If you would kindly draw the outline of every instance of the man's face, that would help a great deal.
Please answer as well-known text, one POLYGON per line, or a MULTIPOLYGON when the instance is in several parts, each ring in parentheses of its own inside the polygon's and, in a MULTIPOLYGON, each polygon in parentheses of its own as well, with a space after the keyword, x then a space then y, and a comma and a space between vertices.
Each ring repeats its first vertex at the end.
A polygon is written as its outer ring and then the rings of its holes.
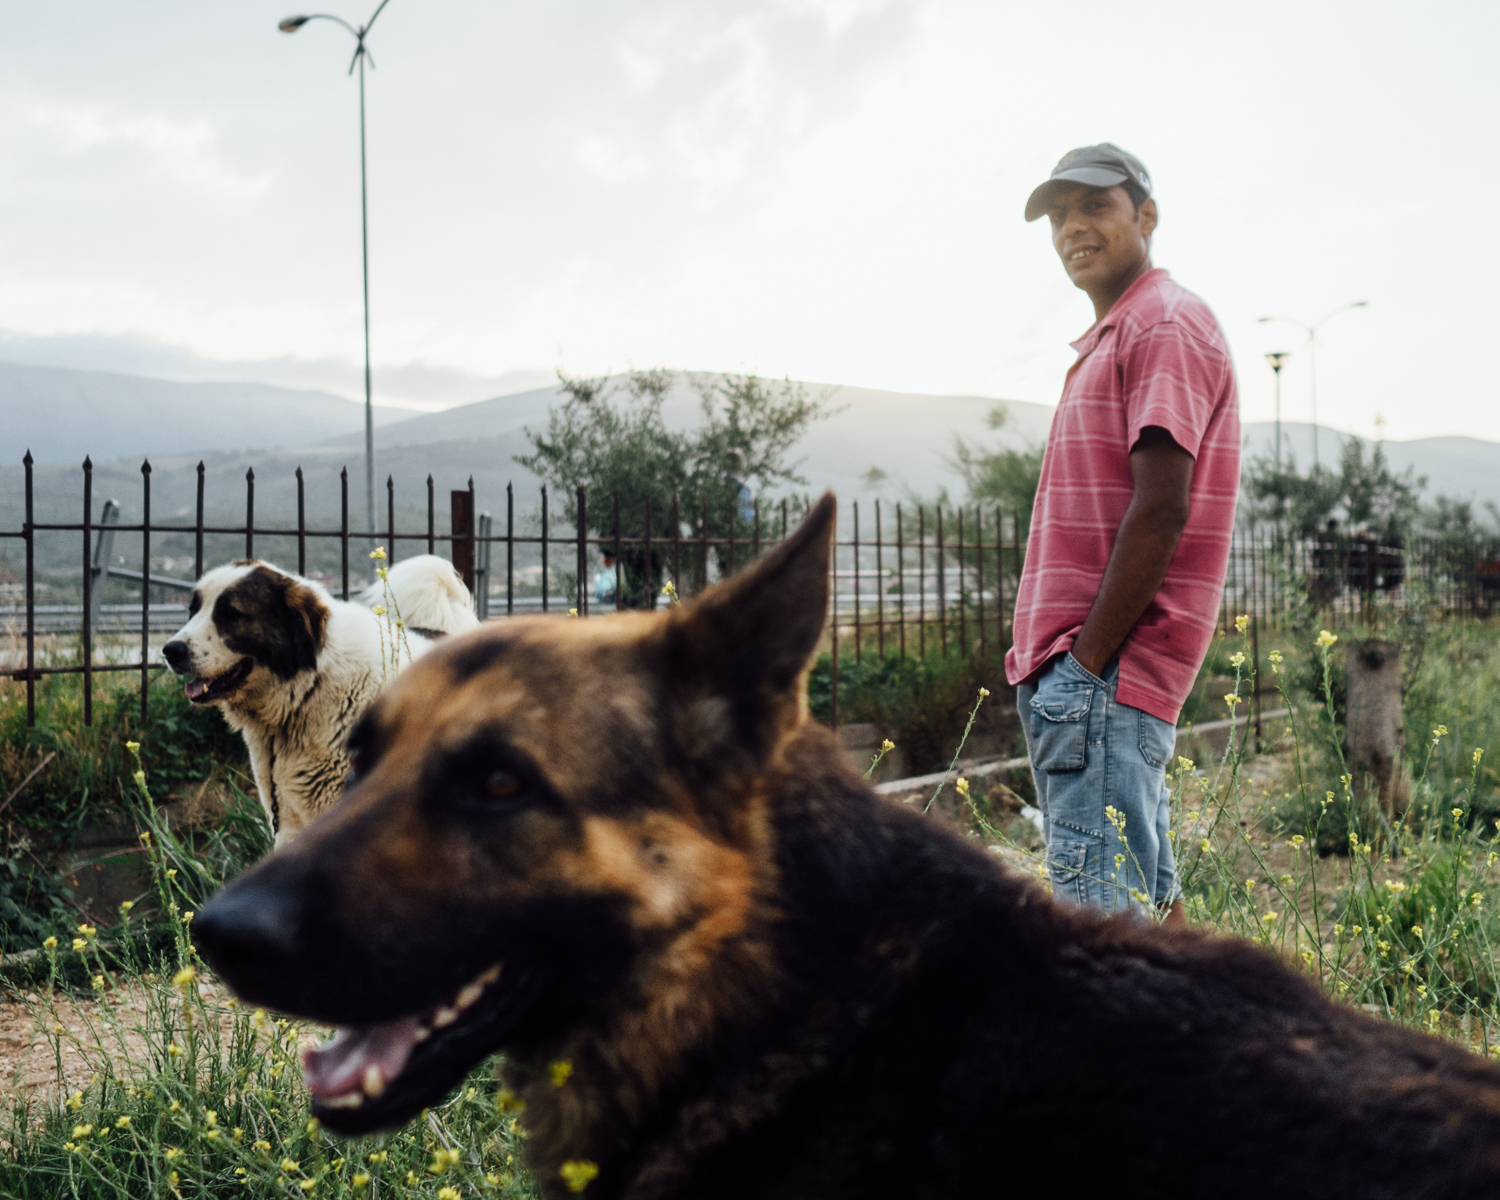
POLYGON ((1057 188, 1048 210, 1054 246, 1073 284, 1091 295, 1109 290, 1115 282, 1132 274, 1149 255, 1149 239, 1157 221, 1154 201, 1148 198, 1137 212, 1124 186, 1103 188, 1072 184, 1057 188))

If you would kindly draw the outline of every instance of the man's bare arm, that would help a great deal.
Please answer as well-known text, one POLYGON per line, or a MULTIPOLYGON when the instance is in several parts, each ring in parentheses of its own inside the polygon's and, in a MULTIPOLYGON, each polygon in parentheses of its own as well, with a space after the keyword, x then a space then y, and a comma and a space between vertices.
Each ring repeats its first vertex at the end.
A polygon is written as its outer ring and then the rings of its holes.
POLYGON ((1190 514, 1190 490, 1196 461, 1162 427, 1145 426, 1129 457, 1134 481, 1134 496, 1120 525, 1100 589, 1071 651, 1083 667, 1098 676, 1117 652, 1161 586, 1190 514))

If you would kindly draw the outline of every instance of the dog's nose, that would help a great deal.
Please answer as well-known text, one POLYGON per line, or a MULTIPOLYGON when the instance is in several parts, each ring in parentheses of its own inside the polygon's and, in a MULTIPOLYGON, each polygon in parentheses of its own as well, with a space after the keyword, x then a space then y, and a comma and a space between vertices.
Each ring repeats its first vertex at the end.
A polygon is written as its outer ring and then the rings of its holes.
POLYGON ((254 990, 254 981, 275 975, 300 956, 306 941, 301 906, 295 893, 285 888, 262 886, 255 879, 225 888, 196 914, 191 927, 194 942, 214 970, 243 992, 254 990))
POLYGON ((191 656, 189 648, 186 642, 182 640, 172 640, 165 644, 162 649, 163 656, 172 671, 177 674, 186 674, 189 670, 191 656))

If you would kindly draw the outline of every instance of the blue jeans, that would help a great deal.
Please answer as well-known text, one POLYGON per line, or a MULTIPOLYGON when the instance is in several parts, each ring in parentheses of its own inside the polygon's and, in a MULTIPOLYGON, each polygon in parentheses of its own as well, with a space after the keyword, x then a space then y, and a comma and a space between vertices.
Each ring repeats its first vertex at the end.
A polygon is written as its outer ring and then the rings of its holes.
POLYGON ((1069 652, 1051 659, 1034 684, 1019 687, 1017 702, 1045 827, 1048 878, 1058 899, 1114 911, 1169 903, 1180 896, 1169 826, 1169 797, 1165 771, 1175 751, 1175 728, 1166 721, 1117 700, 1118 664, 1111 662, 1101 678, 1088 671, 1069 652))

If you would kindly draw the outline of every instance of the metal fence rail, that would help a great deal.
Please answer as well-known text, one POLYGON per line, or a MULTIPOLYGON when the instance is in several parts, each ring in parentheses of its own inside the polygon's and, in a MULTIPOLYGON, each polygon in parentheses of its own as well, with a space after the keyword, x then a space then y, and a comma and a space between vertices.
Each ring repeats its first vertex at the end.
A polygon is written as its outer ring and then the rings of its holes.
MULTIPOLYGON (((152 572, 152 536, 191 537, 194 581, 216 563, 205 562, 205 537, 229 535, 250 559, 267 538, 295 539, 296 573, 306 575, 309 540, 337 543, 338 595, 351 597, 351 552, 364 568, 369 547, 382 544, 390 562, 400 549, 447 553, 471 590, 481 619, 574 609, 580 618, 625 607, 657 607, 665 581, 684 597, 745 565, 784 537, 805 511, 806 500, 782 500, 767 508, 744 492, 714 521, 703 499, 672 496, 665 522, 654 520, 649 498, 634 512, 614 493, 603 499, 607 521, 589 520, 598 500, 580 489, 566 499, 575 519, 559 522, 546 486, 539 489, 539 518, 519 521, 514 487, 506 486, 502 517, 477 510, 473 485, 449 493, 448 529, 439 531, 433 477, 426 480, 424 528, 399 531, 394 480, 387 479, 386 528, 373 536, 350 529, 348 471, 341 472, 338 528, 309 526, 302 470, 296 470, 296 523, 256 524, 254 470, 246 472, 244 522, 209 524, 205 508, 205 467, 198 463, 195 514, 191 523, 155 521, 151 514, 151 465, 141 464, 141 521, 121 524, 119 505, 108 500, 95 519, 92 461, 81 464, 81 521, 35 521, 32 458, 25 455, 23 528, 0 534, 24 542, 25 576, 21 586, 0 583, 12 603, 0 607, 0 633, 23 639, 22 651, 0 659, 0 674, 26 683, 28 723, 35 724, 35 683, 49 675, 82 675, 84 723, 91 724, 94 674, 127 671, 139 674, 141 714, 147 713, 149 674, 166 668, 152 654, 151 637, 178 629, 187 612, 181 596, 152 603, 152 590, 185 593, 194 582, 152 572), (38 535, 76 535, 81 604, 36 603, 36 547, 38 535), (141 586, 138 603, 102 605, 104 584, 113 576, 141 586), (118 535, 140 536, 138 570, 114 562, 118 535), (77 633, 76 646, 52 645, 39 662, 37 639, 77 633), (107 654, 96 653, 96 636, 112 637, 107 654), (139 644, 129 662, 122 637, 139 644)), ((1026 546, 1018 514, 974 507, 875 504, 863 511, 853 503, 841 524, 830 568, 829 641, 833 723, 837 725, 840 659, 933 654, 990 657, 1006 649, 1026 546)), ((1274 529, 1244 529, 1233 538, 1220 616, 1226 632, 1240 613, 1251 617, 1251 635, 1313 614, 1352 622, 1372 615, 1380 607, 1426 606, 1448 614, 1486 616, 1500 606, 1500 543, 1493 539, 1429 538, 1394 545, 1363 537, 1286 538, 1274 529)))
MULTIPOLYGON (((243 537, 243 557, 255 558, 258 538, 295 539, 296 572, 306 576, 309 539, 336 540, 339 570, 336 592, 346 601, 351 595, 351 552, 363 561, 372 537, 350 528, 348 470, 340 475, 340 519, 338 529, 309 526, 302 470, 296 470, 296 524, 256 524, 254 470, 246 472, 244 523, 209 523, 205 508, 205 466, 198 463, 195 514, 191 523, 152 520, 150 461, 141 466, 141 521, 121 523, 118 503, 109 499, 95 519, 92 461, 82 463, 81 521, 41 523, 35 519, 33 460, 25 458, 23 528, 0 533, 24 543, 25 575, 18 604, 0 608, 0 634, 8 630, 23 640, 19 662, 0 661, 0 674, 26 683, 27 724, 35 724, 35 684, 48 675, 82 675, 84 723, 92 724, 93 677, 100 672, 139 673, 141 713, 147 715, 150 672, 166 669, 151 650, 150 635, 174 632, 187 617, 184 602, 152 602, 152 589, 184 593, 194 582, 152 573, 152 535, 190 535, 193 547, 193 581, 218 563, 205 562, 205 536, 243 537), (36 603, 37 535, 77 535, 81 605, 36 603), (141 585, 139 603, 102 605, 103 584, 113 576, 141 585), (118 641, 103 661, 94 643, 102 634, 139 636, 133 661, 122 661, 118 641), (134 571, 114 563, 118 535, 140 536, 139 565, 134 571), (39 660, 37 636, 77 633, 76 646, 55 646, 39 660)), ((629 606, 656 608, 667 580, 684 597, 747 564, 786 535, 806 509, 806 500, 781 500, 764 512, 761 502, 743 494, 718 523, 710 521, 707 502, 672 496, 663 535, 647 500, 641 513, 622 512, 618 493, 609 496, 609 533, 590 534, 590 498, 583 488, 570 497, 576 520, 559 525, 546 486, 539 489, 540 529, 520 532, 514 487, 505 488, 503 525, 490 512, 477 512, 473 486, 450 492, 448 530, 438 529, 436 488, 427 477, 424 529, 398 530, 394 480, 387 479, 386 527, 373 538, 395 562, 398 547, 448 555, 472 591, 481 620, 533 612, 574 611, 580 618, 629 606), (534 566, 518 569, 518 557, 535 556, 534 566)), ((851 536, 837 538, 830 573, 829 647, 832 661, 833 721, 837 725, 839 656, 872 653, 988 655, 1005 647, 1008 603, 1025 556, 1018 520, 1011 518, 1009 545, 1000 510, 893 506, 888 512, 875 503, 872 529, 862 528, 858 503, 850 509, 851 536)))

